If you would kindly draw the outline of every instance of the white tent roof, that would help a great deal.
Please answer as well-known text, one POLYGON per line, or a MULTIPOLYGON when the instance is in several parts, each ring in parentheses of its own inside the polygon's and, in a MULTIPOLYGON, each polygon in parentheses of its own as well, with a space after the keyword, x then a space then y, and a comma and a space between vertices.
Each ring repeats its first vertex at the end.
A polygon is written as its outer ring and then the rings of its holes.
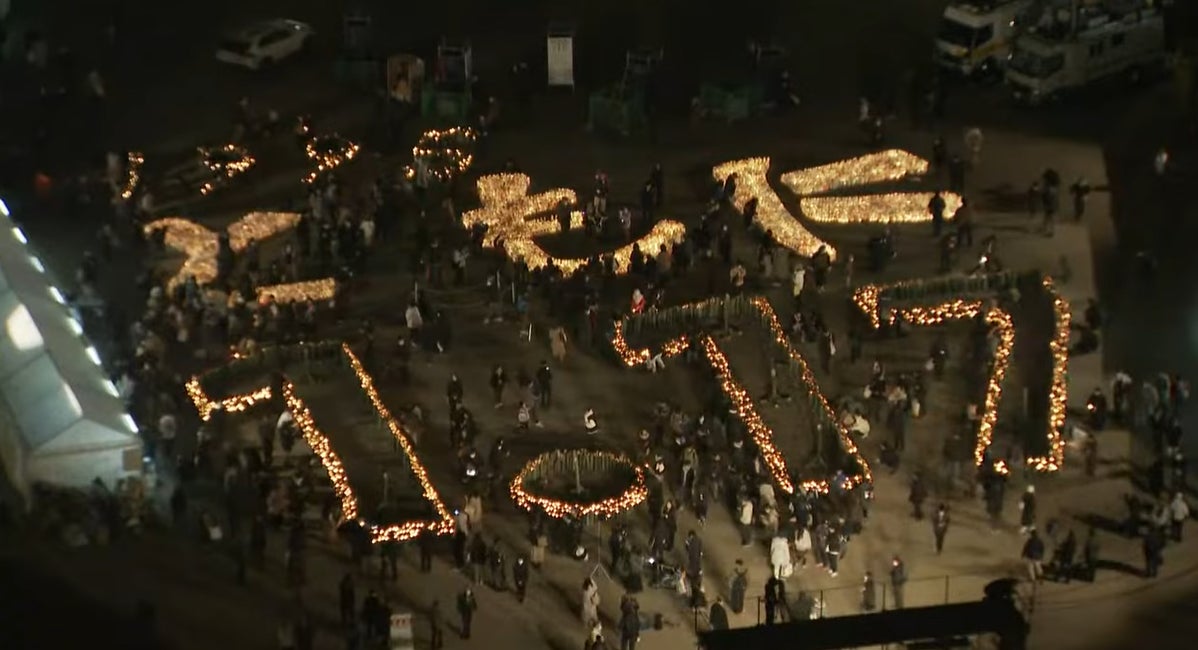
POLYGON ((115 387, 102 370, 98 354, 82 336, 82 327, 46 274, 42 264, 27 246, 24 234, 12 223, 6 206, 0 200, 0 393, 17 426, 26 453, 33 456, 67 454, 138 445, 136 425, 127 413, 115 387))

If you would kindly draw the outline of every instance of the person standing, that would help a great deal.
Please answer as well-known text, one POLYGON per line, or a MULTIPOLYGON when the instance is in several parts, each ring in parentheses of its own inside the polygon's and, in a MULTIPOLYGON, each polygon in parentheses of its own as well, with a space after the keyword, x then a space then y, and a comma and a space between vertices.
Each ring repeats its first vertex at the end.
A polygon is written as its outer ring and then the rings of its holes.
POLYGON ((459 594, 457 603, 458 611, 461 617, 462 628, 461 635, 462 639, 469 639, 471 635, 471 625, 473 616, 477 608, 477 602, 471 587, 468 586, 464 591, 459 594))
POLYGON ((695 531, 693 530, 688 532, 686 540, 684 543, 687 557, 687 577, 693 590, 698 592, 701 588, 702 575, 703 547, 702 540, 698 537, 695 531))
POLYGON ((1073 201, 1073 215, 1075 221, 1081 221, 1085 213, 1087 198, 1091 191, 1091 187, 1087 179, 1080 177, 1070 186, 1070 191, 1073 201))
POLYGON ((830 530, 826 538, 825 557, 828 572, 831 577, 836 577, 838 574, 838 569, 839 559, 842 553, 843 538, 839 530, 830 530))
POLYGON ((1083 579, 1093 583, 1095 577, 1100 548, 1095 527, 1090 527, 1082 551, 1082 559, 1084 575, 1083 579))
POLYGON ((640 628, 640 621, 639 614, 635 607, 630 606, 623 609, 619 624, 621 644, 621 650, 635 650, 639 640, 640 628))
POLYGON ((1028 485, 1024 493, 1021 498, 1019 507, 1020 511, 1020 532, 1026 534, 1035 527, 1037 504, 1034 485, 1028 485))
POLYGON ((717 596, 714 603, 711 606, 709 614, 709 621, 712 630, 727 630, 730 626, 727 612, 722 597, 717 596))
POLYGON ((791 274, 792 295, 794 307, 797 310, 801 308, 802 300, 802 295, 806 279, 806 268, 804 264, 800 263, 795 263, 791 274))
POLYGON ((1169 507, 1171 536, 1176 543, 1182 541, 1183 526, 1185 522, 1190 516, 1190 509, 1181 491, 1176 491, 1169 507))
POLYGON ((1033 527, 1030 531, 1030 535, 1023 547, 1021 555, 1025 562, 1027 567, 1029 578, 1032 582, 1037 582, 1043 579, 1043 568, 1042 564, 1045 551, 1044 543, 1036 530, 1033 527))
POLYGON ((1165 543, 1164 533, 1161 528, 1152 525, 1144 538, 1142 544, 1143 553, 1145 561, 1145 577, 1150 578, 1156 578, 1159 572, 1159 568, 1162 563, 1162 553, 1165 543))
POLYGON ((523 603, 526 596, 526 592, 529 576, 528 561, 523 557, 519 557, 513 566, 512 572, 514 584, 518 602, 523 603))
POLYGON ((934 536, 934 549, 937 555, 941 554, 943 549, 945 537, 950 524, 950 518, 946 504, 940 504, 932 519, 932 524, 934 536))
POLYGON ((893 556, 890 571, 890 581, 893 594, 894 605, 896 609, 902 609, 904 606, 904 588, 908 578, 905 566, 899 555, 893 556))
POLYGON ((864 576, 861 592, 861 603, 862 611, 866 613, 872 612, 876 609, 877 603, 877 597, 876 584, 872 572, 867 571, 864 576))
POLYGON ((930 199, 928 204, 927 209, 931 217, 932 227, 934 237, 940 237, 942 232, 944 221, 944 215, 946 208, 946 203, 940 191, 938 189, 930 199))
POLYGON ((973 229, 972 210, 967 199, 962 198, 959 206, 954 213, 953 217, 957 246, 962 247, 971 248, 974 240, 973 235, 973 229))
POLYGON ((552 403, 552 371, 547 361, 542 361, 536 373, 536 382, 540 400, 540 406, 543 408, 549 408, 552 403))
POLYGON ((909 495, 909 501, 914 509, 912 515, 915 520, 922 520, 924 516, 922 508, 923 504, 927 497, 927 489, 923 481, 922 474, 916 473, 912 480, 909 495))
POLYGON ((417 541, 419 554, 419 568, 422 573, 427 573, 431 572, 432 566, 432 561, 433 545, 435 541, 435 534, 430 530, 426 528, 421 530, 417 537, 417 541))
POLYGON ((772 573, 775 578, 783 579, 789 576, 791 563, 790 548, 787 538, 780 531, 772 539, 770 545, 770 562, 772 569, 772 573))
POLYGON ((764 600, 765 612, 765 624, 772 625, 778 621, 778 609, 783 603, 784 594, 781 581, 771 577, 767 582, 765 586, 764 600))
POLYGON ((1077 540, 1074 530, 1069 530, 1064 541, 1060 545, 1055 552, 1053 559, 1057 569, 1057 579, 1065 583, 1069 583, 1073 577, 1075 572, 1075 566, 1074 562, 1077 549, 1077 540))
POLYGON ((730 595, 730 603, 733 613, 738 614, 742 613, 744 609, 744 605, 748 584, 748 572, 741 559, 737 559, 731 584, 730 595))
POLYGON ((558 364, 563 364, 567 356, 567 337, 564 328, 559 325, 551 328, 548 334, 551 351, 553 357, 558 364))
POLYGON ((356 602, 355 593, 355 588, 352 574, 346 573, 341 580, 339 584, 340 613, 342 626, 352 625, 355 617, 355 606, 356 602))
POLYGON ((443 646, 444 641, 443 636, 443 621, 439 601, 434 599, 428 614, 430 626, 430 646, 431 650, 440 650, 443 646))
POLYGON ((492 391, 495 408, 501 408, 503 405, 503 395, 507 380, 506 373, 502 365, 496 364, 491 373, 489 382, 492 391))
POLYGON ((582 594, 581 619, 585 626, 589 627, 599 623, 599 614, 600 596, 598 588, 592 579, 588 577, 584 581, 582 585, 582 594))
POLYGON ((371 590, 365 598, 359 615, 362 629, 364 630, 367 644, 372 644, 382 640, 377 635, 377 626, 376 624, 383 607, 381 600, 375 591, 371 590))
POLYGON ((737 522, 741 540, 742 546, 747 547, 751 546, 753 539, 753 532, 752 528, 754 511, 753 502, 742 494, 738 507, 738 515, 737 522))

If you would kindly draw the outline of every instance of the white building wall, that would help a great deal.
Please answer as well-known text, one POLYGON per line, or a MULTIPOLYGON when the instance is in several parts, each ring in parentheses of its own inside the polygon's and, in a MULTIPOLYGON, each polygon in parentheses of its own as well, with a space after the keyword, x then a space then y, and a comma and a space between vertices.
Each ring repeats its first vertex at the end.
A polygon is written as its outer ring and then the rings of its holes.
POLYGON ((87 487, 98 477, 111 489, 117 480, 131 476, 136 473, 126 469, 125 462, 126 453, 135 447, 115 447, 96 450, 47 455, 34 455, 26 459, 25 476, 28 483, 42 482, 65 487, 87 487))

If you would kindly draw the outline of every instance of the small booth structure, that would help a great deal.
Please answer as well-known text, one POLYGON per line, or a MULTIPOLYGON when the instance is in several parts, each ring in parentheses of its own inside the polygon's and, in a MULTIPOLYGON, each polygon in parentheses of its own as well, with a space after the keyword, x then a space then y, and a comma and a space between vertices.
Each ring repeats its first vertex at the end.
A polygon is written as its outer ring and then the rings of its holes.
POLYGON ((645 133, 649 127, 648 104, 650 100, 652 77, 663 57, 663 50, 643 50, 627 51, 623 79, 617 84, 594 92, 589 96, 588 111, 588 130, 627 137, 645 133))
POLYGON ((411 54, 397 54, 389 57, 386 61, 384 81, 388 106, 404 116, 413 113, 415 107, 420 107, 426 74, 425 63, 421 58, 411 54))
POLYGON ((549 24, 547 32, 546 49, 547 55, 546 59, 547 85, 551 87, 568 87, 572 89, 575 87, 574 68, 574 53, 575 31, 573 25, 563 22, 549 24))
POLYGON ((745 69, 732 75, 725 81, 714 81, 702 84, 697 101, 697 109, 702 117, 730 122, 742 120, 769 110, 777 100, 777 91, 780 87, 785 69, 786 50, 777 46, 752 43, 749 49, 749 57, 745 69))
POLYGON ((33 484, 41 482, 61 486, 85 487, 98 478, 111 487, 116 480, 142 473, 142 446, 136 426, 112 381, 105 375, 97 350, 86 341, 80 321, 68 306, 60 290, 52 285, 41 262, 27 246, 24 234, 10 219, 7 207, 0 200, 0 318, 4 318, 0 339, 0 459, 11 483, 29 504, 33 484))
POLYGON ((359 12, 352 12, 344 16, 343 23, 342 48, 336 61, 336 78, 340 81, 364 88, 372 88, 377 87, 380 70, 380 62, 376 52, 374 36, 373 21, 369 15, 359 12))
POLYGON ((420 98, 423 116, 458 122, 466 121, 473 105, 472 86, 473 69, 472 64, 472 48, 468 42, 453 42, 443 39, 438 48, 433 74, 433 84, 426 84, 420 98))

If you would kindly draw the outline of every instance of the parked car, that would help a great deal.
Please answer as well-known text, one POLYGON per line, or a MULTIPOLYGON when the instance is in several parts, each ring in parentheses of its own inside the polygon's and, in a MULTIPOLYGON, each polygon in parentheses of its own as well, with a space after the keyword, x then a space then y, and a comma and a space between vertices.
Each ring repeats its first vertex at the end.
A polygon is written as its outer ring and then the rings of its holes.
POLYGON ((312 27, 302 22, 286 19, 277 19, 256 24, 244 30, 225 37, 216 51, 216 60, 255 70, 277 63, 305 49, 314 34, 312 27))

